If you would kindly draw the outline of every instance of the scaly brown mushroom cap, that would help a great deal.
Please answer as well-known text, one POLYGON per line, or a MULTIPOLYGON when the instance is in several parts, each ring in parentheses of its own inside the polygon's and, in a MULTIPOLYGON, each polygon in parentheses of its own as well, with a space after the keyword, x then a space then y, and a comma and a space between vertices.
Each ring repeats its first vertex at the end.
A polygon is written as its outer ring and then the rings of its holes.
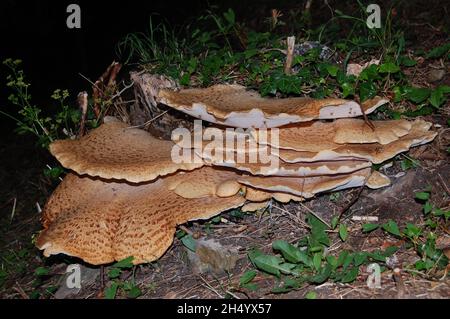
POLYGON ((239 195, 223 198, 212 196, 190 199, 183 198, 168 189, 170 184, 179 179, 186 181, 189 177, 196 181, 203 176, 202 168, 185 174, 169 176, 148 183, 134 184, 114 182, 69 174, 51 196, 43 210, 43 223, 45 228, 38 237, 36 245, 47 256, 61 253, 78 257, 91 264, 104 264, 134 256, 134 264, 154 261, 163 255, 173 241, 176 226, 191 220, 210 218, 223 211, 243 205, 246 199, 239 195))
POLYGON ((61 163, 65 167, 71 169, 79 174, 86 174, 107 179, 123 179, 135 183, 153 180, 158 177, 173 173, 179 170, 191 170, 203 166, 200 158, 193 159, 190 163, 174 163, 171 157, 172 147, 178 148, 173 142, 160 140, 154 137, 144 130, 129 127, 124 123, 117 121, 108 121, 78 140, 60 140, 53 142, 50 146, 50 151, 61 163))
MULTIPOLYGON (((353 187, 358 187, 364 185, 371 172, 371 168, 366 168, 349 174, 343 174, 331 176, 303 177, 289 177, 267 176, 262 177, 258 176, 244 175, 238 181, 247 186, 265 191, 278 192, 282 192, 291 194, 305 198, 312 198, 315 194, 327 191, 336 191, 353 187)), ((261 195, 259 199, 264 200, 264 196, 261 195)))
MULTIPOLYGON (((408 134, 412 126, 411 122, 405 120, 383 121, 372 121, 375 128, 372 130, 363 119, 339 119, 332 122, 310 122, 293 125, 279 129, 279 148, 284 149, 290 149, 299 151, 316 152, 335 149, 345 144, 377 143, 382 144, 388 144, 408 134)), ((251 133, 254 139, 258 141, 259 130, 253 130, 251 133)), ((268 131, 268 137, 267 141, 271 141, 271 131, 268 131)))
POLYGON ((381 163, 388 159, 393 157, 400 153, 408 150, 412 147, 424 144, 430 142, 436 137, 437 133, 429 130, 432 124, 422 120, 415 120, 411 125, 411 129, 407 134, 388 144, 383 145, 378 143, 362 144, 341 144, 327 143, 321 144, 321 140, 313 140, 312 137, 304 144, 296 143, 294 139, 288 138, 286 134, 280 135, 280 147, 297 147, 302 150, 285 149, 281 148, 276 150, 280 158, 284 161, 291 163, 300 162, 333 160, 347 158, 358 158, 368 160, 376 164, 381 163), (309 151, 302 151, 305 149, 309 149, 309 151))
POLYGON ((248 128, 277 127, 291 123, 309 121, 315 119, 330 119, 362 116, 361 107, 367 115, 388 101, 378 97, 365 103, 360 107, 356 102, 347 100, 331 98, 318 100, 302 97, 278 99, 261 97, 258 93, 246 90, 245 86, 235 85, 218 84, 207 88, 194 88, 177 91, 164 89, 159 92, 158 101, 192 116, 209 122, 222 124, 226 126, 248 128))
POLYGON ((274 199, 279 202, 283 203, 287 203, 291 201, 298 201, 296 202, 304 201, 304 199, 305 198, 294 195, 288 193, 276 192, 265 191, 258 189, 250 187, 246 187, 245 197, 246 199, 252 202, 261 202, 269 200, 273 198, 274 199))
POLYGON ((372 171, 372 172, 368 179, 366 183, 366 186, 372 189, 377 189, 388 186, 391 184, 390 178, 381 173, 377 171, 372 171))
POLYGON ((372 165, 369 161, 360 159, 323 161, 311 162, 301 162, 289 163, 281 160, 275 155, 267 155, 263 163, 260 157, 255 157, 256 161, 250 159, 249 155, 245 154, 245 161, 231 160, 229 161, 214 157, 203 157, 204 161, 215 166, 232 168, 241 171, 250 173, 254 175, 275 176, 293 176, 302 177, 328 175, 350 173, 372 165))

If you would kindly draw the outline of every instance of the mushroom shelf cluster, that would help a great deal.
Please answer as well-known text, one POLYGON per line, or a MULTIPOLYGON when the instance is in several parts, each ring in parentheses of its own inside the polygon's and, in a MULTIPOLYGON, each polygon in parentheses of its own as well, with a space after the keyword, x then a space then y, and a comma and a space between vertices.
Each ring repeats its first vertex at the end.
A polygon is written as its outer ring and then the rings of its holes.
POLYGON ((77 140, 57 140, 50 145, 50 152, 70 171, 48 200, 44 208, 42 218, 43 228, 35 244, 48 256, 60 253, 80 258, 93 265, 106 264, 132 256, 134 265, 159 259, 172 244, 177 225, 194 220, 208 219, 227 210, 240 207, 244 211, 254 211, 263 207, 272 199, 285 203, 292 201, 302 201, 319 193, 364 186, 375 189, 389 185, 389 178, 371 169, 372 163, 381 163, 412 147, 432 141, 437 134, 430 130, 431 124, 422 120, 375 121, 370 125, 362 119, 353 118, 371 112, 387 101, 377 97, 360 105, 353 101, 330 99, 288 98, 284 99, 264 98, 238 85, 216 85, 206 89, 161 90, 156 98, 159 102, 197 118, 211 123, 212 127, 202 127, 201 131, 212 130, 218 133, 226 133, 226 127, 252 129, 234 134, 244 138, 244 148, 236 147, 238 142, 216 144, 214 152, 204 152, 205 141, 201 141, 201 148, 194 147, 190 140, 160 140, 144 130, 130 126, 114 118, 106 117, 104 123, 77 140), (174 161, 173 154, 192 151, 191 161, 174 161), (278 163, 273 167, 267 167, 268 163, 253 155, 262 151, 266 154, 266 161, 278 163), (269 137, 276 132, 277 140, 269 137), (276 131, 265 130, 277 126, 276 131), (263 133, 269 138, 260 139, 263 133), (227 157, 231 153, 232 161, 227 157))

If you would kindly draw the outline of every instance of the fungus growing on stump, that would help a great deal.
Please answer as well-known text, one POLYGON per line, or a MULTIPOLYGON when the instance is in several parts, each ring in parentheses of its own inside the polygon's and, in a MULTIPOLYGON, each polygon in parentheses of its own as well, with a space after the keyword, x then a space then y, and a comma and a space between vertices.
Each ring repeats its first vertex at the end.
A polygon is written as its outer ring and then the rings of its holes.
MULTIPOLYGON (((431 124, 422 120, 373 121, 370 127, 363 119, 347 119, 373 111, 387 100, 377 97, 360 105, 356 102, 339 99, 288 98, 284 99, 264 98, 238 85, 216 85, 206 89, 170 90, 148 91, 158 102, 206 121, 231 127, 254 128, 250 133, 234 132, 233 137, 243 137, 243 143, 217 144, 213 152, 204 152, 208 142, 202 139, 199 150, 191 138, 183 141, 160 140, 146 131, 106 117, 105 123, 77 140, 54 141, 50 146, 50 151, 70 172, 49 198, 43 210, 42 221, 44 228, 36 243, 46 256, 60 253, 81 258, 91 264, 106 264, 132 256, 134 265, 159 259, 172 243, 177 226, 192 220, 207 219, 229 209, 241 207, 245 211, 253 211, 266 207, 272 199, 284 203, 309 199, 320 193, 364 186, 374 189, 390 185, 389 177, 370 169, 373 163, 380 163, 414 146, 430 142, 437 135, 430 130, 431 124), (260 139, 261 128, 281 127, 267 135, 280 133, 275 143, 269 137, 265 142, 260 139), (172 155, 190 150, 189 161, 175 161, 172 155), (270 163, 277 163, 273 167, 259 157, 261 151, 270 163), (335 119, 325 123, 320 119, 335 119)), ((213 127, 219 135, 225 132, 225 127, 213 127)))

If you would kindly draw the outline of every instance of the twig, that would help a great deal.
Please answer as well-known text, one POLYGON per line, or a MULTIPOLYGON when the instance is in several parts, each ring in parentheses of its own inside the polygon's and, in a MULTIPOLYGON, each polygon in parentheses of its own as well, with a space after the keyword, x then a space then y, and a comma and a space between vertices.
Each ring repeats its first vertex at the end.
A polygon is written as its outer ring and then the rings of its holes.
POLYGON ((17 198, 15 197, 14 199, 13 206, 10 219, 10 223, 12 223, 15 213, 16 207, 17 198))
POLYGON ((134 83, 134 81, 133 81, 128 85, 127 85, 121 90, 110 98, 111 101, 120 96, 123 92, 132 87, 133 87, 134 83))
POLYGON ((127 127, 126 129, 139 128, 143 127, 145 128, 152 122, 162 116, 168 112, 170 111, 168 110, 165 111, 153 118, 142 124, 134 126, 127 127))
POLYGON ((448 195, 450 195, 450 191, 441 175, 438 173, 439 178, 442 184, 448 195))
MULTIPOLYGON (((356 194, 356 196, 353 196, 353 197, 347 205, 342 208, 338 216, 338 222, 339 222, 346 211, 350 209, 359 198, 364 188, 365 184, 365 182, 359 189, 356 194)), ((367 181, 367 178, 366 179, 367 181)))
POLYGON ((395 268, 393 272, 393 276, 396 283, 397 289, 397 295, 399 299, 403 299, 405 296, 405 286, 401 275, 401 271, 399 268, 395 268))
POLYGON ((285 65, 284 70, 285 74, 291 74, 292 72, 292 65, 294 52, 295 42, 295 36, 292 36, 287 38, 287 53, 285 65))
POLYGON ((178 227, 186 233, 192 236, 194 233, 186 227, 182 225, 181 225, 178 227))
POLYGON ((199 274, 199 276, 206 285, 208 289, 209 289, 219 296, 220 298, 224 299, 225 297, 223 296, 215 289, 201 276, 199 274))
POLYGON ((84 135, 85 129, 85 124, 88 106, 88 95, 86 91, 85 91, 78 93, 77 99, 80 111, 81 111, 81 117, 80 121, 78 137, 80 137, 84 135))
POLYGON ((16 291, 20 294, 23 299, 30 299, 28 295, 25 292, 17 281, 16 282, 16 286, 14 287, 16 291))

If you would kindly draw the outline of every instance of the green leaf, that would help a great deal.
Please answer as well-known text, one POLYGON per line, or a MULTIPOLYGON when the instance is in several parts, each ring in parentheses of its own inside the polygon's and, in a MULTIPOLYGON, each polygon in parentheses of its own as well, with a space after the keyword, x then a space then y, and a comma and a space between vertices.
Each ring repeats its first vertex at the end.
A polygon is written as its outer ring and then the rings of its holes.
POLYGON ((105 291, 105 299, 115 299, 119 285, 117 282, 112 282, 110 286, 105 291))
POLYGON ((281 273, 280 271, 286 272, 286 268, 282 266, 281 267, 282 260, 279 258, 275 256, 267 255, 260 255, 252 259, 252 261, 258 269, 262 270, 270 274, 272 274, 278 277, 279 277, 281 273))
POLYGON ((427 53, 426 58, 439 58, 446 54, 450 49, 450 43, 447 43, 443 45, 438 47, 433 48, 432 50, 427 53))
POLYGON ((354 95, 354 87, 352 83, 348 82, 344 82, 341 86, 343 93, 342 93, 344 98, 345 98, 351 95, 354 95))
POLYGON ((339 67, 335 65, 327 65, 326 69, 327 69, 328 74, 332 76, 332 77, 336 77, 338 70, 339 72, 339 67))
POLYGON ((378 71, 378 65, 374 64, 373 64, 363 69, 358 78, 363 81, 368 81, 368 80, 372 81, 376 80, 380 78, 378 71))
POLYGON ((321 244, 329 246, 330 244, 330 240, 326 232, 325 231, 328 227, 319 219, 312 214, 308 213, 307 218, 308 223, 311 227, 311 236, 310 236, 312 241, 311 246, 316 246, 317 244, 321 244))
POLYGON ((344 272, 352 262, 354 258, 354 254, 352 253, 350 254, 348 254, 345 259, 342 265, 344 272))
POLYGON ((401 234, 398 227, 397 223, 391 220, 388 221, 388 222, 382 225, 383 229, 389 233, 390 233, 397 236, 401 237, 401 234))
POLYGON ((118 268, 113 268, 109 270, 108 275, 109 278, 112 279, 119 277, 122 271, 118 268))
POLYGON ((411 87, 406 90, 406 97, 410 100, 415 103, 420 103, 425 101, 430 95, 430 89, 426 88, 421 88, 411 87))
POLYGON ((284 258, 288 261, 292 263, 297 263, 301 262, 307 265, 309 265, 309 259, 306 253, 301 251, 296 247, 283 240, 277 240, 272 243, 272 248, 275 250, 280 251, 284 258))
POLYGON ((306 299, 316 299, 317 297, 317 293, 313 291, 309 291, 305 296, 306 299))
POLYGON ((336 264, 336 268, 342 266, 347 258, 349 254, 350 253, 346 250, 345 250, 341 252, 338 257, 336 264))
POLYGON ((319 271, 321 265, 322 257, 322 252, 317 252, 319 253, 315 253, 313 257, 313 265, 316 270, 319 271))
POLYGON ((318 273, 318 274, 308 278, 309 282, 317 284, 321 284, 325 282, 330 276, 332 272, 333 269, 331 265, 329 264, 327 264, 323 267, 322 267, 318 273))
POLYGON ((331 228, 334 229, 335 229, 339 220, 339 217, 338 216, 334 216, 331 221, 331 228))
POLYGON ((400 62, 403 66, 410 67, 415 66, 417 63, 418 62, 405 56, 401 56, 400 58, 400 62))
POLYGON ((131 262, 135 259, 134 258, 133 256, 130 256, 112 265, 112 267, 123 269, 133 268, 133 263, 131 262))
POLYGON ((365 223, 367 224, 363 224, 362 227, 363 232, 370 232, 375 230, 379 228, 379 224, 369 223, 365 223))
POLYGON ((342 240, 343 241, 345 242, 348 237, 348 231, 346 225, 342 224, 340 224, 339 227, 339 235, 342 240))
POLYGON ((380 73, 397 73, 399 70, 400 72, 400 67, 397 65, 391 62, 387 62, 389 63, 384 63, 380 65, 379 70, 380 73))
POLYGON ((366 101, 366 100, 374 97, 377 93, 377 89, 375 85, 371 82, 364 82, 360 84, 360 86, 359 93, 361 101, 362 102, 366 101))
POLYGON ((427 201, 430 197, 430 193, 428 192, 416 192, 415 194, 415 198, 420 200, 424 200, 427 201))
POLYGON ((235 15, 234 11, 230 8, 229 7, 228 11, 223 14, 225 18, 228 22, 228 23, 232 25, 235 24, 235 15))
POLYGON ((441 85, 431 92, 430 101, 431 105, 436 108, 440 107, 445 101, 446 99, 445 94, 446 94, 450 93, 450 87, 445 85, 441 85))
POLYGON ((251 291, 256 291, 260 288, 259 287, 257 284, 253 283, 245 283, 247 284, 243 284, 242 287, 251 291))
POLYGON ((397 252, 399 248, 396 246, 391 246, 387 247, 381 254, 385 257, 389 257, 391 256, 396 252, 397 252))
POLYGON ((359 273, 359 267, 352 267, 350 270, 346 271, 344 275, 341 280, 342 283, 349 283, 355 281, 359 273))
POLYGON ((182 236, 181 241, 182 243, 185 247, 194 252, 196 251, 197 243, 197 241, 191 236, 193 235, 187 235, 183 237, 182 236))
POLYGON ((130 290, 129 290, 127 295, 129 299, 134 299, 140 296, 141 296, 142 292, 140 288, 135 285, 133 285, 130 290))
POLYGON ((359 266, 363 264, 367 259, 368 255, 368 253, 364 252, 358 252, 354 254, 354 264, 355 266, 359 266))
POLYGON ((239 282, 241 286, 247 284, 253 280, 256 277, 257 273, 255 270, 248 270, 241 276, 239 282))
POLYGON ((44 267, 39 267, 35 269, 35 275, 38 276, 44 276, 48 275, 50 271, 48 271, 50 270, 44 267))
POLYGON ((407 223, 405 229, 404 228, 404 233, 407 237, 412 238, 416 238, 420 236, 422 232, 420 228, 413 224, 409 223, 407 223))

